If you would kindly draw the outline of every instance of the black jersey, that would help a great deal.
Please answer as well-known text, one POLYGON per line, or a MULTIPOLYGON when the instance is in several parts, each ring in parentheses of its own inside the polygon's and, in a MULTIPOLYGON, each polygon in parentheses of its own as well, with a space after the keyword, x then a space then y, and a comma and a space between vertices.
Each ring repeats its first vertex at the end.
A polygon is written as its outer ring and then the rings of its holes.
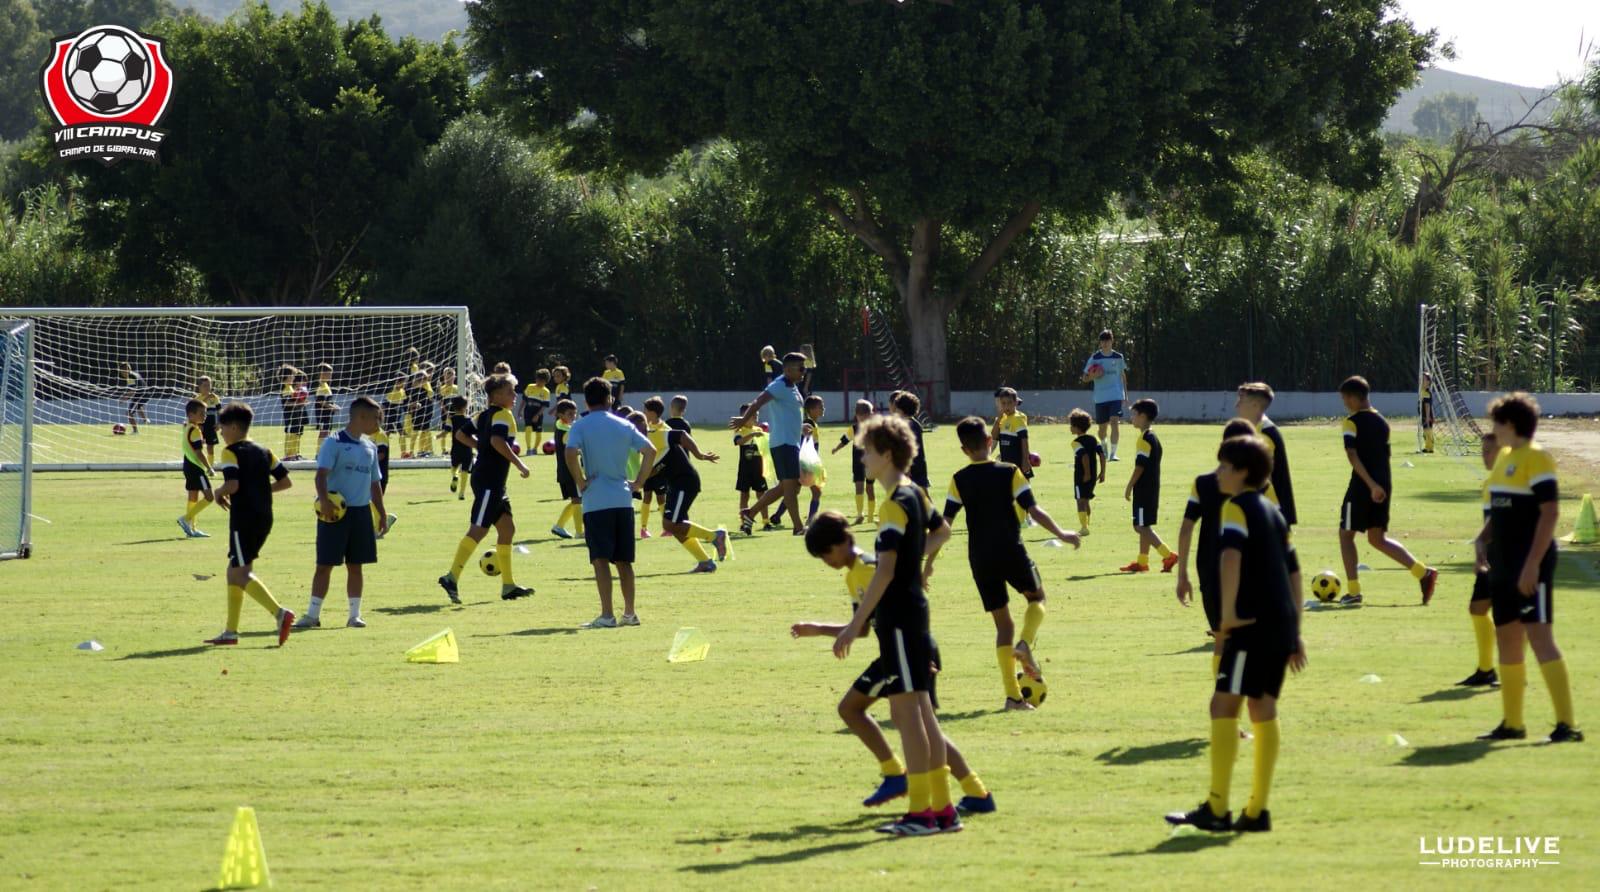
POLYGON ((464 454, 470 458, 472 451, 472 447, 458 441, 454 435, 458 432, 474 438, 478 435, 476 426, 470 417, 464 413, 450 415, 446 422, 445 430, 450 434, 451 450, 453 456, 464 454))
POLYGON ((506 485, 510 464, 492 444, 496 434, 503 438, 509 448, 513 441, 516 422, 509 410, 491 405, 480 413, 474 423, 478 438, 478 448, 477 459, 472 471, 472 485, 478 489, 503 489, 506 485))
POLYGON ((943 513, 945 522, 951 522, 964 507, 968 512, 968 550, 973 557, 1001 554, 1022 547, 1020 523, 1015 510, 1018 505, 1026 511, 1036 504, 1029 482, 1018 467, 1010 463, 985 460, 971 463, 952 477, 943 513))
POLYGON ((1260 491, 1249 491, 1232 497, 1222 508, 1218 545, 1220 554, 1234 549, 1241 553, 1240 576, 1235 612, 1240 619, 1255 619, 1255 623, 1231 633, 1262 646, 1293 652, 1299 637, 1298 614, 1289 577, 1300 570, 1287 525, 1278 509, 1260 491))
POLYGON ((1093 435, 1086 433, 1074 439, 1074 482, 1093 485, 1097 480, 1104 457, 1099 443, 1093 435), (1089 458, 1087 472, 1084 467, 1084 456, 1089 458))
POLYGON ((1217 475, 1215 471, 1195 477, 1185 510, 1185 519, 1198 522, 1195 550, 1195 558, 1199 587, 1203 598, 1218 596, 1220 586, 1217 542, 1222 508, 1229 498, 1220 491, 1217 475))
POLYGON ((1137 444, 1136 467, 1142 468, 1143 472, 1133 487, 1135 498, 1153 499, 1158 495, 1160 487, 1160 473, 1163 450, 1160 443, 1153 431, 1148 429, 1142 432, 1137 444))
POLYGON ((1286 448, 1281 432, 1270 418, 1263 417, 1259 430, 1270 446, 1273 460, 1273 467, 1270 480, 1281 512, 1286 522, 1292 526, 1297 523, 1297 518, 1286 448))
POLYGON ((839 441, 839 445, 843 445, 847 443, 851 444, 851 454, 853 463, 860 463, 863 459, 864 450, 855 444, 859 431, 860 422, 852 420, 848 434, 841 434, 839 441))
MULTIPOLYGON (((1369 407, 1350 415, 1342 424, 1343 442, 1346 449, 1354 449, 1369 475, 1381 487, 1386 490, 1391 489, 1390 454, 1390 427, 1381 414, 1369 407)), ((1364 485, 1361 480, 1352 470, 1352 485, 1364 485)))
POLYGON ((876 553, 895 552, 897 557, 892 578, 876 609, 876 620, 879 626, 915 626, 926 622, 927 603, 922 584, 922 565, 927 533, 943 525, 943 518, 932 510, 926 495, 919 487, 901 483, 879 507, 879 526, 875 547, 876 553))
POLYGON ((702 482, 682 441, 687 432, 671 428, 666 435, 667 446, 664 457, 659 464, 669 487, 673 490, 699 492, 702 482))
MULTIPOLYGON (((1531 442, 1520 448, 1502 448, 1488 479, 1490 538, 1488 545, 1491 573, 1498 579, 1510 582, 1519 576, 1533 546, 1534 535, 1543 505, 1559 498, 1555 464, 1549 453, 1536 443, 1531 442)), ((1556 550, 1553 542, 1543 560, 1552 560, 1556 550)))
POLYGON ((264 520, 270 522, 273 514, 272 486, 274 481, 286 478, 289 472, 270 449, 248 440, 242 440, 224 448, 215 467, 221 471, 225 481, 237 481, 239 489, 230 497, 230 524, 235 525, 264 520))
POLYGON ((929 482, 928 470, 923 438, 924 432, 923 427, 915 417, 908 417, 907 420, 915 438, 916 446, 916 451, 909 470, 909 476, 920 485, 926 486, 929 482))
POLYGON ((679 417, 670 417, 665 420, 666 425, 671 429, 685 432, 692 433, 692 426, 686 419, 679 417))

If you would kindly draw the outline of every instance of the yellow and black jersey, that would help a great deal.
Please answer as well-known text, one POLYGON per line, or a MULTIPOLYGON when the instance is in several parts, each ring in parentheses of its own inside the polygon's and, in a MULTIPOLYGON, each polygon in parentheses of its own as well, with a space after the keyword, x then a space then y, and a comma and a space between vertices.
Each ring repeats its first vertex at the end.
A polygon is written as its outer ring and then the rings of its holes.
MULTIPOLYGON (((1342 424, 1342 435, 1345 448, 1354 450, 1370 476, 1386 491, 1391 488, 1390 453, 1390 426, 1381 414, 1370 407, 1351 414, 1342 424)), ((1352 483, 1361 483, 1360 478, 1352 472, 1352 483)))
POLYGON ((1136 448, 1136 467, 1144 469, 1134 486, 1135 497, 1155 498, 1159 494, 1160 484, 1160 475, 1163 452, 1162 445, 1153 430, 1145 429, 1140 435, 1136 448))
POLYGON ((398 386, 386 393, 385 400, 389 405, 397 407, 404 407, 407 400, 407 394, 406 389, 402 386, 398 386))
POLYGON ((438 389, 439 400, 443 401, 453 397, 459 395, 460 389, 458 385, 453 383, 446 383, 440 385, 438 389))
POLYGON ((494 446, 494 439, 497 435, 503 438, 508 448, 514 440, 516 423, 510 411, 502 407, 489 406, 476 417, 475 424, 479 443, 476 462, 472 472, 472 483, 475 489, 486 489, 501 490, 505 487, 510 465, 508 461, 494 446))
POLYGON ((1086 433, 1074 439, 1074 482, 1082 484, 1093 484, 1097 481, 1104 458, 1099 442, 1092 434, 1086 433))
POLYGON ((523 417, 530 424, 537 419, 542 419, 542 415, 551 403, 551 393, 548 387, 534 383, 530 383, 525 387, 523 395, 523 417))
MULTIPOLYGON (((1520 447, 1505 447, 1500 451, 1488 480, 1490 538, 1489 551, 1491 571, 1502 578, 1513 579, 1519 574, 1530 553, 1543 505, 1556 501, 1559 495, 1555 461, 1539 444, 1530 442, 1520 447)), ((1546 559, 1556 551, 1552 543, 1546 559)))
POLYGON ((1431 403, 1432 399, 1432 395, 1431 390, 1432 386, 1430 381, 1423 379, 1419 385, 1419 398, 1422 403, 1431 403))
POLYGON ((876 571, 876 558, 855 549, 851 563, 845 572, 845 584, 850 601, 852 614, 857 610, 876 571))
POLYGON ((878 605, 876 615, 881 626, 926 623, 927 603, 922 585, 922 566, 927 533, 940 527, 944 522, 942 516, 933 511, 925 492, 918 486, 902 481, 894 489, 887 499, 880 503, 878 532, 875 547, 876 553, 894 552, 897 556, 891 581, 878 605))
POLYGON ((1299 636, 1297 606, 1294 602, 1290 576, 1299 571, 1298 559, 1290 539, 1288 527, 1280 512, 1259 491, 1249 491, 1232 497, 1222 506, 1218 539, 1218 556, 1232 549, 1241 555, 1239 585, 1234 609, 1239 619, 1255 619, 1255 624, 1236 631, 1254 642, 1292 653, 1299 636))
POLYGON ((552 395, 552 406, 563 400, 571 400, 570 382, 564 382, 555 386, 552 395))
POLYGON ((734 439, 739 448, 740 463, 761 461, 760 438, 767 434, 760 427, 751 423, 740 428, 735 432, 734 439))
POLYGON ((221 400, 220 396, 214 391, 209 393, 196 393, 194 397, 205 405, 206 415, 214 421, 220 412, 221 400))
POLYGON ((238 489, 230 498, 230 525, 262 520, 271 521, 273 511, 271 487, 274 481, 286 478, 289 472, 271 450, 247 439, 223 448, 216 465, 226 481, 238 482, 238 489))
POLYGON ((667 435, 670 429, 664 421, 658 419, 657 422, 646 424, 646 436, 656 451, 656 457, 655 466, 660 467, 665 461, 667 450, 667 435))
POLYGON ((1022 547, 1021 530, 1015 507, 1031 509, 1036 503, 1029 481, 1014 464, 985 460, 973 462, 951 477, 942 518, 951 523, 963 508, 967 509, 968 541, 969 554, 974 556, 999 554, 1022 547))
POLYGON ((1001 461, 1011 463, 1019 468, 1028 467, 1028 457, 1024 448, 1024 443, 1027 437, 1028 417, 1019 410, 1008 414, 1001 415, 994 424, 993 434, 998 444, 999 457, 1001 461))
POLYGON ((318 402, 331 401, 333 393, 330 383, 325 381, 319 381, 315 391, 315 396, 318 402))
POLYGON ((1486 478, 1480 489, 1482 513, 1483 519, 1487 522, 1490 518, 1491 512, 1492 500, 1489 489, 1490 479, 1486 478))
MULTIPOLYGON (((1192 484, 1184 514, 1185 519, 1198 523, 1195 551, 1196 566, 1202 595, 1216 594, 1219 582, 1219 572, 1217 542, 1222 508, 1228 501, 1228 496, 1221 492, 1216 471, 1197 476, 1192 484)), ((1280 505, 1270 480, 1261 491, 1270 503, 1280 505)))
POLYGON ((185 424, 180 445, 182 455, 185 462, 203 470, 207 467, 201 457, 204 449, 204 440, 201 425, 190 422, 185 424))
POLYGON ((387 433, 380 429, 369 435, 376 447, 377 458, 380 471, 380 479, 385 488, 389 475, 390 442, 387 433))
POLYGON ((619 401, 623 398, 626 387, 626 377, 621 368, 615 369, 604 369, 600 376, 611 384, 613 398, 619 401))
POLYGON ((770 360, 762 360, 762 365, 766 380, 769 384, 774 380, 782 376, 784 372, 783 363, 779 360, 775 358, 770 360))
POLYGON ((1272 420, 1264 416, 1259 427, 1260 434, 1266 439, 1273 462, 1270 483, 1274 500, 1278 504, 1286 522, 1292 526, 1297 523, 1297 517, 1286 446, 1281 432, 1272 420))

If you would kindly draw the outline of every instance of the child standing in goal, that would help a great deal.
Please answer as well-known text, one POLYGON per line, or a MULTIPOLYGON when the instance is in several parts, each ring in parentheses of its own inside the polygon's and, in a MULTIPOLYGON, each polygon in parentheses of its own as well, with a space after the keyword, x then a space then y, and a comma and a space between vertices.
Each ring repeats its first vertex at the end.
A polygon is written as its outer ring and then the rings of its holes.
POLYGON ((253 571, 253 565, 271 532, 273 521, 273 494, 287 490, 292 486, 288 471, 272 451, 247 439, 254 412, 243 403, 229 403, 219 414, 222 439, 225 444, 217 465, 225 480, 216 493, 218 504, 229 512, 229 562, 226 574, 228 593, 227 621, 223 633, 203 643, 215 646, 231 646, 239 644, 238 629, 243 599, 246 593, 276 618, 279 647, 286 643, 296 615, 280 605, 253 571))
POLYGON ((186 422, 181 442, 187 504, 186 513, 176 521, 188 538, 205 538, 209 536, 194 526, 198 514, 213 502, 211 482, 212 465, 204 453, 204 439, 201 429, 206 413, 205 403, 199 399, 190 399, 186 405, 186 422))
POLYGON ((831 453, 836 453, 847 446, 851 446, 851 459, 852 479, 855 491, 856 516, 852 524, 861 524, 864 520, 876 522, 876 505, 875 490, 866 477, 862 461, 862 452, 856 441, 861 424, 875 415, 873 404, 869 400, 862 399, 855 402, 854 416, 849 433, 842 435, 831 453), (865 515, 862 510, 865 504, 865 515))
POLYGON ((337 406, 334 400, 331 386, 332 366, 325 362, 318 365, 318 382, 314 395, 314 409, 317 425, 319 455, 323 443, 331 435, 337 415, 337 406))
POLYGON ((300 453, 301 440, 307 421, 307 393, 302 383, 306 374, 292 365, 285 364, 280 370, 282 385, 280 394, 285 440, 285 460, 295 461, 304 458, 300 453))
POLYGON ((218 415, 221 405, 220 396, 215 392, 213 380, 208 376, 200 376, 197 380, 197 391, 194 398, 202 402, 205 407, 205 416, 201 427, 201 431, 205 447, 205 454, 208 462, 215 464, 215 449, 219 442, 218 429, 218 415))

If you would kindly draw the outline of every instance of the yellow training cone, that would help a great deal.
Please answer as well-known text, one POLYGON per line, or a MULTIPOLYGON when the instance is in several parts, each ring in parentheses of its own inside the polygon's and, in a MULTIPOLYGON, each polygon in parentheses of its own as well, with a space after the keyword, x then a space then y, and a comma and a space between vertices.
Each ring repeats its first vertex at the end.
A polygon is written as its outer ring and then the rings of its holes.
POLYGON ((253 808, 249 807, 238 807, 227 843, 217 885, 221 889, 245 889, 271 885, 270 875, 263 846, 253 808))
POLYGON ((710 646, 696 627, 684 627, 677 632, 667 658, 672 663, 702 661, 706 659, 710 646))
POLYGON ((458 643, 452 629, 447 628, 406 651, 406 661, 417 663, 459 663, 458 643))
POLYGON ((1574 531, 1569 536, 1565 537, 1565 541, 1575 544, 1594 544, 1600 541, 1600 532, 1597 528, 1595 508, 1591 495, 1586 493, 1582 499, 1574 531))

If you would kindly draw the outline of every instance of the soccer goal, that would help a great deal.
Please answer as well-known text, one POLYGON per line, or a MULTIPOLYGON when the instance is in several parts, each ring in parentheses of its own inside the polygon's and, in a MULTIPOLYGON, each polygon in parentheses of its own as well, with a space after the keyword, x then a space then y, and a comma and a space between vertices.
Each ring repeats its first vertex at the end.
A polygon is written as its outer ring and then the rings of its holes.
MULTIPOLYGON (((1458 456, 1477 455, 1480 449, 1481 432, 1461 395, 1458 359, 1459 354, 1458 333, 1446 327, 1445 332, 1440 332, 1440 307, 1423 304, 1420 308, 1418 386, 1419 398, 1426 377, 1431 376, 1431 391, 1434 420, 1435 450, 1458 456)), ((1417 449, 1422 450, 1425 439, 1424 421, 1420 404, 1417 426, 1417 449)))
MULTIPOLYGON (((0 319, 28 322, 32 341, 30 409, 21 416, 32 423, 29 441, 37 470, 163 470, 179 468, 185 403, 196 396, 198 379, 207 376, 221 402, 244 401, 256 412, 250 437, 284 456, 297 452, 314 463, 320 419, 330 416, 335 429, 344 425, 346 407, 355 396, 368 395, 384 406, 394 464, 404 466, 404 452, 439 454, 440 388, 448 370, 473 409, 483 406, 483 368, 465 307, 264 307, 256 308, 132 308, 0 309, 0 319), (412 365, 431 370, 432 398, 420 397, 412 365), (318 399, 320 365, 331 368, 327 383, 331 395, 318 399), (410 438, 409 432, 426 424, 434 436, 410 438), (285 378, 285 366, 304 372, 304 377, 285 378), (300 439, 290 433, 297 424, 305 424, 300 439)), ((419 466, 446 466, 448 457, 411 459, 419 466)))
POLYGON ((0 323, 0 559, 24 558, 30 554, 31 464, 30 414, 32 355, 32 332, 29 322, 0 323))

